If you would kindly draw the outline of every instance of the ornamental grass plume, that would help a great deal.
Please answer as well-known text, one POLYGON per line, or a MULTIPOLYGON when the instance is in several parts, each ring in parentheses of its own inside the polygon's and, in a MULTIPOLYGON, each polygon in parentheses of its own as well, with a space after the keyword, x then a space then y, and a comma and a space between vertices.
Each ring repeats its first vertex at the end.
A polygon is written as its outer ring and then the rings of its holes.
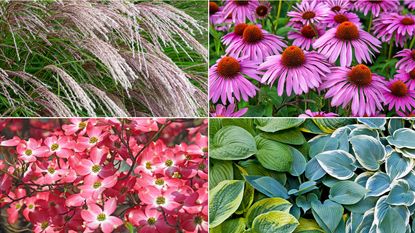
POLYGON ((201 21, 197 20, 178 8, 190 3, 180 2, 169 4, 157 1, 90 1, 84 0, 52 1, 22 1, 12 0, 0 3, 0 25, 2 29, 0 36, 2 43, 0 51, 0 108, 4 116, 202 116, 207 115, 206 95, 207 71, 205 65, 207 61, 207 51, 203 35, 205 27, 200 23, 205 20, 202 6, 194 13, 201 21))

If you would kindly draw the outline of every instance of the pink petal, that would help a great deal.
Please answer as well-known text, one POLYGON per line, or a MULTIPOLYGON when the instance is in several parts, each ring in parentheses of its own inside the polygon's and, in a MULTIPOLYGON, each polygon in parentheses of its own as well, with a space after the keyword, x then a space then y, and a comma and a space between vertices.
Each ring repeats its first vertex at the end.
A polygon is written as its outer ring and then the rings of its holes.
POLYGON ((91 173, 91 168, 93 165, 93 164, 90 160, 84 159, 82 159, 79 163, 77 167, 75 169, 78 174, 84 176, 82 175, 86 175, 90 173, 91 173))
POLYGON ((97 216, 92 213, 91 211, 87 210, 83 210, 82 209, 81 214, 82 219, 88 222, 92 222, 96 220, 97 216))
POLYGON ((117 202, 115 198, 110 198, 112 199, 107 200, 104 205, 104 213, 108 215, 111 215, 115 210, 117 206, 117 202))

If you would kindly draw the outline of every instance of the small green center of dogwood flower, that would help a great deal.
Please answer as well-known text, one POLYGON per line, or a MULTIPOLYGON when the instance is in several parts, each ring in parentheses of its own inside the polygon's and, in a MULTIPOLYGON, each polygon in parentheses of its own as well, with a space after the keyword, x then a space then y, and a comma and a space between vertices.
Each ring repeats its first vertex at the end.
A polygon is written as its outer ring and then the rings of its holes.
POLYGON ((173 178, 177 178, 180 179, 182 177, 180 173, 178 172, 174 172, 172 176, 173 178))
POLYGON ((105 221, 106 219, 106 215, 104 213, 100 213, 97 217, 97 220, 100 221, 105 221))
POLYGON ((145 165, 146 169, 150 170, 151 168, 152 170, 152 166, 150 162, 146 162, 145 165))
POLYGON ((155 184, 158 185, 164 185, 165 181, 161 178, 159 178, 155 180, 155 184))
POLYGON ((33 154, 33 151, 29 149, 28 149, 26 150, 25 151, 25 155, 30 156, 33 154))
POLYGON ((16 204, 15 208, 18 209, 19 209, 23 206, 19 203, 17 204, 16 204))
POLYGON ((96 137, 91 137, 89 141, 90 144, 94 144, 94 143, 98 142, 98 138, 96 137))
POLYGON ((158 205, 162 205, 165 204, 165 198, 161 196, 156 198, 156 202, 158 205))
POLYGON ((165 165, 169 167, 173 165, 173 161, 169 159, 169 161, 168 159, 165 163, 165 165))
POLYGON ((51 150, 54 151, 58 149, 59 147, 59 145, 55 143, 51 145, 51 150))
POLYGON ((202 217, 200 216, 196 216, 194 220, 194 222, 196 225, 200 225, 203 221, 202 217))
POLYGON ((97 188, 101 187, 101 185, 102 185, 100 181, 96 181, 93 185, 94 190, 95 189, 99 189, 97 188))
POLYGON ((55 168, 51 167, 50 168, 49 166, 48 171, 50 174, 54 174, 55 172, 55 168))
POLYGON ((86 126, 86 122, 80 122, 78 126, 80 130, 81 129, 84 129, 86 126))
POLYGON ((49 226, 49 222, 47 221, 45 221, 41 223, 41 229, 44 230, 49 226))
POLYGON ((147 221, 148 224, 150 225, 154 225, 156 223, 156 219, 154 217, 150 217, 147 221))
POLYGON ((92 170, 94 173, 98 173, 101 169, 100 165, 94 165, 92 166, 92 170))
POLYGON ((33 209, 34 207, 34 205, 33 204, 29 204, 28 207, 29 209, 33 209))

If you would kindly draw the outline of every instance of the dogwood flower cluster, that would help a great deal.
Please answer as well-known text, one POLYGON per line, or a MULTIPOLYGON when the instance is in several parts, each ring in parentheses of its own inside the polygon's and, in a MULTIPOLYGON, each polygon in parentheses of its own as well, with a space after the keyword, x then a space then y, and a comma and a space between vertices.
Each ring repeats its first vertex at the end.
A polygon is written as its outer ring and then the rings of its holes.
POLYGON ((1 137, 0 142, 0 210, 7 213, 7 221, 10 225, 27 221, 34 232, 110 232, 135 228, 139 232, 147 233, 168 232, 207 232, 208 226, 207 199, 207 137, 205 136, 207 121, 199 120, 150 119, 85 119, 76 118, 61 120, 4 120, 0 122, 1 137))

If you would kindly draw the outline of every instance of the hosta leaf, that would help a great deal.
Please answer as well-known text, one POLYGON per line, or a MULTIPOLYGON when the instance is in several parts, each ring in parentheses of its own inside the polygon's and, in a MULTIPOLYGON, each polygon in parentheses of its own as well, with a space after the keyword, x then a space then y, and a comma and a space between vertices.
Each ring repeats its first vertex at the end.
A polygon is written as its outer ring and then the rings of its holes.
POLYGON ((303 154, 298 150, 292 147, 289 147, 292 153, 293 159, 293 160, 289 173, 294 176, 299 176, 305 171, 306 165, 306 160, 303 154))
POLYGON ((355 160, 352 155, 344 151, 338 150, 330 151, 323 152, 315 156, 315 157, 320 165, 324 170, 326 172, 330 175, 338 179, 342 180, 346 180, 352 177, 356 168, 354 165, 355 160))
POLYGON ((271 119, 261 118, 256 120, 257 122, 257 128, 265 132, 275 132, 291 128, 296 127, 300 125, 304 122, 304 119, 296 118, 273 118, 271 119))
POLYGON ((407 181, 409 185, 413 192, 414 190, 415 192, 415 171, 411 171, 408 175, 403 178, 403 179, 407 181))
POLYGON ((315 220, 311 219, 300 218, 299 221, 299 226, 295 229, 294 233, 324 233, 324 232, 319 226, 315 220))
POLYGON ((251 134, 243 128, 236 126, 226 126, 219 130, 215 135, 213 139, 210 143, 210 157, 215 159, 226 160, 236 160, 245 159, 251 156, 257 152, 255 140, 251 134))
POLYGON ((288 213, 280 211, 272 211, 260 215, 255 218, 252 227, 253 233, 290 233, 295 230, 299 223, 295 217, 288 213))
POLYGON ((350 205, 355 204, 361 200, 365 195, 366 191, 366 189, 358 184, 352 181, 341 181, 337 183, 330 189, 330 193, 329 198, 334 201, 340 204, 346 205, 350 205))
POLYGON ((391 179, 388 175, 382 172, 378 172, 369 178, 366 184, 366 189, 369 190, 367 194, 367 196, 373 196, 377 197, 382 195, 390 190, 391 179))
POLYGON ((381 223, 390 209, 395 209, 400 215, 404 220, 404 222, 409 222, 410 213, 409 212, 408 208, 405 206, 395 206, 391 205, 386 202, 387 198, 387 196, 382 196, 377 202, 375 207, 374 218, 374 224, 379 225, 380 221, 381 223))
POLYGON ((370 128, 373 129, 378 129, 383 130, 385 129, 386 119, 384 118, 358 118, 358 121, 364 124, 370 128))
POLYGON ((387 137, 387 140, 390 144, 395 146, 399 148, 406 148, 415 149, 415 139, 414 141, 415 135, 415 131, 411 129, 406 128, 402 128, 395 131, 394 131, 393 135, 387 137))
POLYGON ((390 135, 393 135, 394 132, 399 129, 404 127, 404 120, 402 119, 396 118, 393 118, 389 119, 388 127, 388 131, 390 135))
POLYGON ((313 201, 317 201, 318 199, 317 195, 313 193, 309 193, 305 196, 298 196, 296 199, 296 205, 301 208, 302 208, 304 212, 305 212, 311 208, 311 204, 313 201))
POLYGON ((348 152, 349 152, 350 145, 349 141, 349 137, 351 130, 349 126, 345 126, 335 130, 331 136, 331 137, 334 141, 335 138, 338 142, 338 150, 342 150, 348 152))
POLYGON ((212 233, 221 233, 225 232, 230 233, 244 233, 246 226, 245 219, 243 218, 237 218, 235 219, 230 219, 223 222, 223 223, 216 227, 210 229, 209 232, 212 233))
POLYGON ((406 228, 407 224, 403 218, 396 209, 390 208, 389 208, 384 217, 383 219, 384 220, 379 223, 378 230, 379 233, 402 233, 406 232, 406 228))
POLYGON ((250 184, 246 183, 243 195, 243 198, 240 205, 235 213, 238 214, 242 214, 246 212, 253 202, 254 200, 254 196, 255 190, 250 184))
POLYGON ((391 205, 401 205, 410 206, 415 203, 415 192, 411 190, 409 185, 407 181, 403 180, 397 180, 393 185, 389 194, 385 202, 391 205))
POLYGON ((288 192, 289 195, 301 195, 316 189, 318 189, 319 188, 315 185, 318 184, 314 181, 306 181, 299 186, 298 191, 297 189, 293 189, 288 192))
POLYGON ((222 121, 222 125, 223 127, 227 126, 231 126, 231 125, 240 127, 248 131, 250 134, 255 135, 254 124, 254 119, 250 118, 223 118, 222 121))
POLYGON ((347 220, 346 225, 346 233, 352 233, 357 232, 356 230, 358 226, 362 221, 363 217, 363 214, 356 213, 352 212, 347 220))
POLYGON ((392 180, 397 179, 399 179, 405 176, 413 169, 414 165, 414 160, 402 156, 398 153, 397 152, 393 152, 386 160, 385 165, 386 172, 392 180))
POLYGON ((403 148, 396 148, 396 151, 400 153, 404 156, 408 158, 415 159, 415 149, 403 148))
POLYGON ((243 197, 244 185, 244 181, 227 180, 221 182, 214 188, 209 192, 209 227, 212 228, 217 226, 223 222, 231 216, 238 208, 241 202, 243 197))
POLYGON ((210 189, 214 188, 217 184, 224 180, 232 180, 233 178, 233 171, 232 162, 230 161, 214 161, 214 163, 211 159, 209 166, 210 164, 209 171, 209 189, 210 189))
MULTIPOLYGON (((374 210, 372 209, 365 212, 363 218, 361 222, 358 226, 356 230, 356 233, 369 233, 372 226, 372 224, 374 220, 374 210)), ((351 232, 349 233, 353 233, 355 232, 351 232)))
POLYGON ((264 133, 262 134, 264 138, 291 145, 300 145, 305 144, 306 140, 299 128, 292 128, 290 129, 284 130, 273 133, 264 133))
POLYGON ((261 214, 266 213, 272 211, 282 211, 288 213, 289 213, 290 209, 292 206, 292 204, 286 200, 285 200, 281 198, 266 198, 254 203, 249 209, 246 215, 246 218, 248 227, 250 227, 255 218, 261 214))
POLYGON ((250 159, 248 160, 241 161, 237 164, 243 168, 244 168, 248 175, 253 176, 270 176, 274 178, 280 182, 281 184, 285 184, 286 180, 286 176, 285 173, 280 173, 274 172, 263 167, 257 160, 250 159))
POLYGON ((385 158, 386 152, 384 147, 379 140, 370 136, 364 135, 360 135, 350 138, 351 144, 356 157, 356 158, 363 167, 371 171, 375 171, 379 169, 381 161, 385 158))
POLYGON ((355 136, 361 135, 365 135, 370 136, 374 138, 378 138, 379 136, 379 135, 378 131, 372 129, 360 127, 358 128, 353 129, 349 135, 350 139, 351 138, 355 136))
POLYGON ((218 118, 214 118, 216 119, 211 119, 209 122, 209 136, 210 140, 213 140, 214 136, 222 127, 222 119, 218 118))
POLYGON ((364 187, 366 187, 368 179, 375 173, 372 172, 364 172, 360 174, 355 178, 355 182, 364 187))
POLYGON ((274 178, 265 176, 246 176, 245 178, 255 189, 269 197, 280 197, 286 199, 289 197, 287 193, 287 191, 285 187, 276 180, 274 178))
POLYGON ((350 212, 363 214, 370 209, 374 208, 378 199, 378 197, 367 197, 365 198, 364 198, 355 204, 351 205, 344 205, 345 208, 350 211, 350 212))
POLYGON ((318 201, 316 201, 312 202, 312 213, 315 219, 321 228, 328 233, 333 233, 336 229, 339 224, 342 220, 343 211, 344 211, 343 207, 341 205, 330 200, 326 200, 323 204, 318 201))
POLYGON ((323 177, 326 173, 325 171, 320 165, 316 158, 313 158, 307 163, 305 171, 305 176, 310 180, 317 180, 323 177))
POLYGON ((310 148, 309 153, 309 155, 311 158, 320 153, 325 151, 334 150, 338 149, 338 140, 335 138, 333 138, 328 135, 321 135, 315 137, 309 141, 310 148))
POLYGON ((261 165, 268 169, 280 172, 286 172, 290 170, 292 165, 293 159, 292 151, 289 146, 284 144, 257 136, 256 141, 258 150, 256 156, 259 161, 261 165))
POLYGON ((336 129, 346 125, 351 124, 355 122, 355 120, 348 118, 312 118, 313 121, 323 132, 328 133, 333 133, 336 129))
POLYGON ((304 123, 300 126, 300 130, 304 132, 315 134, 323 134, 324 132, 314 123, 312 119, 308 118, 309 119, 306 119, 304 123))

